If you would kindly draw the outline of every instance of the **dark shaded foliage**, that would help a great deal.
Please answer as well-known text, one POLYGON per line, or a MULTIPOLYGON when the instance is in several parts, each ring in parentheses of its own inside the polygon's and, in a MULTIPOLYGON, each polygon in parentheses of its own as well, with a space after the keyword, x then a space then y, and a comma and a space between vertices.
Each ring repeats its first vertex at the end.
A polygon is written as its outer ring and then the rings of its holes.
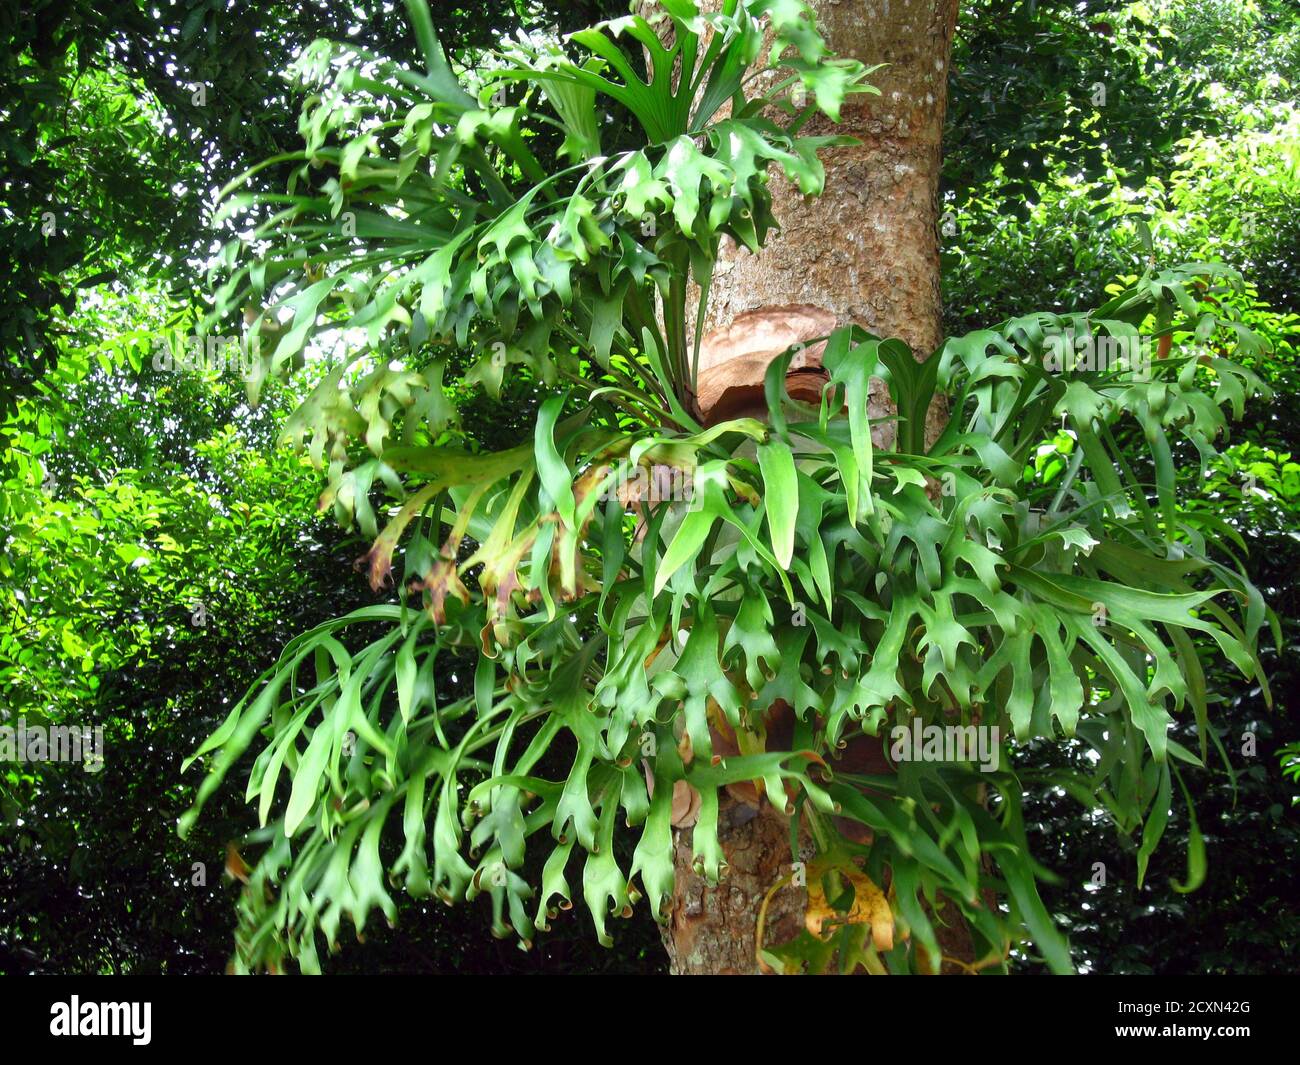
MULTIPOLYGON (((213 240, 206 208, 212 193, 249 166, 297 144, 298 102, 281 72, 285 63, 318 37, 362 41, 376 52, 414 63, 415 48, 401 4, 242 3, 232 9, 222 0, 33 0, 0 9, 0 308, 0 416, 55 363, 60 319, 73 309, 77 289, 145 271, 197 295, 197 266, 213 240)), ((606 0, 534 4, 516 0, 480 4, 438 6, 438 31, 450 50, 472 65, 475 50, 521 28, 550 24, 566 32, 602 17, 615 6, 606 0)), ((259 188, 283 188, 284 172, 271 167, 259 180, 259 188)))

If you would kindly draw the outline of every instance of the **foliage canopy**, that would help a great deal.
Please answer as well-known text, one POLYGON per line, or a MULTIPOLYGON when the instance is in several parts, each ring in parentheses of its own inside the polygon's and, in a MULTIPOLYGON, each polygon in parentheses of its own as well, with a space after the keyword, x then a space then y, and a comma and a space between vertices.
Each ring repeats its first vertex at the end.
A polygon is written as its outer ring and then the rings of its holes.
MULTIPOLYGON (((1007 745, 1078 736, 1095 754, 1090 772, 1061 771, 1052 782, 1140 838, 1139 879, 1165 827, 1177 764, 1203 765, 1209 750, 1205 642, 1267 690, 1254 648, 1271 616, 1240 566, 1222 560, 1237 534, 1214 513, 1179 509, 1172 446, 1185 440, 1208 465, 1232 415, 1267 387, 1226 353, 1263 351, 1232 301, 1240 280, 1213 264, 1150 270, 1093 312, 1024 314, 921 353, 848 327, 830 335, 823 360, 831 378, 818 407, 793 403, 783 389, 787 353, 767 373, 768 420, 701 425, 692 409, 700 337, 688 335, 687 278, 705 293, 722 234, 757 250, 772 224, 766 179, 773 163, 810 196, 822 188, 817 151, 836 142, 799 133, 813 108, 834 117, 846 93, 868 91, 862 65, 830 57, 802 3, 728 2, 718 15, 672 0, 670 46, 636 14, 569 37, 578 54, 529 40, 499 52, 471 93, 451 72, 422 3, 409 4, 426 65, 418 72, 353 48, 310 50, 298 73, 312 87, 287 195, 230 194, 230 206, 271 211, 247 244, 228 245, 215 319, 245 308, 265 376, 285 374, 313 343, 343 351, 289 424, 289 435, 331 469, 325 501, 375 539, 366 561, 378 587, 403 541, 402 603, 365 608, 299 636, 197 754, 211 763, 186 827, 246 751, 259 745, 245 795, 258 806, 264 850, 242 895, 237 965, 318 968, 316 933, 333 945, 345 917, 361 928, 374 909, 395 918, 389 883, 417 896, 491 897, 495 930, 527 944, 573 896, 572 864, 599 937, 643 895, 660 917, 671 894, 673 793, 683 783, 700 795, 694 862, 712 880, 725 871, 716 829, 719 789, 754 780, 777 808, 805 814, 813 827, 817 888, 834 900, 834 933, 761 948, 768 965, 898 972, 937 968, 941 958, 928 906, 942 892, 970 923, 985 967, 1003 967, 1013 944, 1030 940, 1055 972, 1071 969, 1068 947, 1039 898, 1012 760, 985 774, 968 764, 899 760, 887 776, 837 774, 833 757, 849 735, 911 722, 998 726, 1007 745), (531 377, 541 398, 531 441, 496 453, 465 450, 443 390, 453 348, 481 353, 459 383, 499 390, 505 370, 531 377), (695 496, 628 513, 617 491, 641 466, 689 473, 695 496), (898 410, 891 447, 874 444, 865 406, 869 379, 883 379, 898 410), (434 697, 435 669, 469 657, 474 691, 451 701, 434 697), (1129 354, 1118 362, 1053 364, 1061 336, 1129 354), (792 749, 768 749, 763 715, 779 701, 798 715, 792 749), (543 126, 562 130, 564 168, 549 172, 529 145, 543 126), (775 27, 774 76, 751 79, 765 14, 775 27), (941 393, 952 415, 938 441, 924 440, 924 413, 941 393), (1178 713, 1196 719, 1199 751, 1167 738, 1178 713), (550 750, 573 752, 563 780, 534 771, 550 750), (382 527, 369 497, 381 484, 401 505, 382 527), (835 815, 869 828, 871 843, 857 845, 833 829, 835 815), (1118 437, 1134 433, 1152 480, 1140 478, 1118 437), (521 875, 530 846, 548 854, 538 886, 521 875), (617 861, 616 835, 635 838, 630 868, 617 861), (733 734, 740 754, 715 755, 717 735, 733 734), (386 834, 400 827, 400 852, 385 858, 386 834), (983 902, 988 887, 1006 900, 1005 914, 983 902)), ((1185 890, 1204 877, 1203 849, 1193 834, 1185 890)))

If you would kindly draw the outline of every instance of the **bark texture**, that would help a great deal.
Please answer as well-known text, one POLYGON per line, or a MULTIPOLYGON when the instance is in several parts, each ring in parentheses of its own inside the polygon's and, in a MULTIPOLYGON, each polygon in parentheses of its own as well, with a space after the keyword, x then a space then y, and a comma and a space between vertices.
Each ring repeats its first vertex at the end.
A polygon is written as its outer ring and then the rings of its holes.
POLYGON ((818 24, 833 51, 869 64, 890 64, 870 77, 882 95, 857 94, 846 100, 838 127, 818 114, 804 130, 808 133, 849 133, 863 143, 825 151, 826 187, 822 197, 806 200, 779 172, 772 175, 773 209, 782 230, 758 256, 731 247, 715 274, 706 329, 726 324, 739 314, 762 306, 801 303, 826 308, 843 324, 854 322, 883 337, 897 336, 926 355, 941 341, 937 207, 939 167, 949 61, 957 0, 814 0, 818 24))
MULTIPOLYGON (((877 335, 902 339, 923 357, 941 342, 938 231, 938 181, 948 68, 958 0, 810 0, 831 50, 869 64, 889 63, 870 78, 882 95, 855 95, 847 100, 838 126, 818 116, 805 132, 852 134, 861 144, 825 152, 826 188, 822 197, 807 201, 779 173, 772 176, 773 208, 782 230, 758 256, 726 246, 714 276, 705 330, 728 327, 739 315, 762 308, 804 304, 829 311, 840 325, 855 323, 877 335)), ((789 822, 763 800, 758 809, 729 795, 722 798, 718 833, 731 869, 719 886, 711 887, 691 869, 690 829, 677 831, 675 908, 663 935, 674 974, 758 973, 755 944, 758 911, 768 889, 791 870, 789 822)), ((806 892, 787 885, 776 892, 768 910, 765 940, 776 943, 796 935, 803 925, 806 892)), ((970 958, 969 937, 939 926, 945 955, 970 958)), ((870 413, 875 418, 893 412, 874 382, 870 413)), ((930 436, 937 435, 944 411, 930 411, 930 436)), ((888 446, 893 435, 888 425, 877 433, 877 445, 888 446)), ((755 383, 761 390, 764 367, 757 366, 755 383)))
MULTIPOLYGON (((691 829, 677 830, 674 849, 676 881, 671 919, 663 934, 672 974, 740 975, 758 973, 756 950, 757 917, 769 888, 791 872, 790 823, 765 801, 757 807, 726 792, 719 795, 718 836, 729 864, 726 876, 714 887, 691 870, 691 829)), ((806 892, 786 886, 775 893, 766 914, 765 941, 779 943, 795 937, 803 929, 806 892)), ((800 857, 811 856, 810 849, 800 857)))

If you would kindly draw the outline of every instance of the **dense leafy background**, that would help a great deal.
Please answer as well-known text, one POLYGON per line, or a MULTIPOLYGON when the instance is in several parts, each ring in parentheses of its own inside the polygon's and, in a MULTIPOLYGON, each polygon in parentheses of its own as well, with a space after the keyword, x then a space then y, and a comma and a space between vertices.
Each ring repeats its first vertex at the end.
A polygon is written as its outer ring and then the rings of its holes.
MULTIPOLYGON (((1262 369, 1278 390, 1272 405, 1252 405, 1234 437, 1238 468, 1199 486, 1200 505, 1224 508, 1250 547, 1249 570, 1283 620, 1286 647, 1264 651, 1280 708, 1269 714, 1255 690, 1227 684, 1233 694, 1219 709, 1219 734, 1232 756, 1236 781, 1223 772, 1199 774, 1198 815, 1210 858, 1206 883, 1194 895, 1179 895, 1169 883, 1184 876, 1182 847, 1167 836, 1144 889, 1135 888, 1132 853, 1059 792, 1039 795, 1028 827, 1036 852, 1063 875, 1063 884, 1044 890, 1050 906, 1068 919, 1075 954, 1091 972, 1292 972, 1300 948, 1296 866, 1286 858, 1298 841, 1294 786, 1278 774, 1278 750, 1297 739, 1297 576, 1300 572, 1300 435, 1297 431, 1300 175, 1295 57, 1300 46, 1300 21, 1292 4, 1234 2, 1122 4, 1103 3, 988 3, 968 6, 956 49, 945 176, 948 227, 943 231, 946 322, 954 333, 1027 306, 1063 307, 1096 303, 1111 278, 1139 273, 1145 256, 1134 222, 1150 223, 1160 255, 1193 260, 1220 259, 1242 270, 1256 290, 1247 317, 1276 347, 1262 369), (1263 493, 1224 495, 1252 470, 1263 493), (1097 861, 1107 866, 1107 888, 1089 886, 1097 861), (1258 736, 1256 757, 1241 756, 1244 732, 1258 736), (1091 105, 1091 85, 1107 84, 1106 106, 1091 105), (1163 112, 1162 94, 1185 101, 1163 112)), ((1186 839, 1187 819, 1175 808, 1169 833, 1186 839)), ((1069 749, 1032 751, 1032 759, 1070 759, 1069 749)))

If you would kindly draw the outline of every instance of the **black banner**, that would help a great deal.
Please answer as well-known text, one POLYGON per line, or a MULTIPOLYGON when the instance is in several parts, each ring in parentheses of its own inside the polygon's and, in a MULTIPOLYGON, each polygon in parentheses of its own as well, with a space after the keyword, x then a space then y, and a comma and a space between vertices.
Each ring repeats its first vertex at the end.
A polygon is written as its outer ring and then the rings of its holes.
POLYGON ((967 1050, 996 1041, 1033 1039, 1082 1051, 1117 1044, 1202 1043, 1229 1054, 1233 1044, 1283 1040, 1294 1027, 1295 981, 1287 977, 1118 978, 943 978, 803 985, 768 981, 739 988, 712 981, 708 990, 628 989, 579 998, 561 980, 532 981, 527 988, 497 989, 476 981, 443 977, 283 979, 10 977, 0 985, 5 1050, 104 1043, 126 1052, 190 1050, 211 1040, 238 1054, 273 1048, 334 1051, 394 1049, 415 1038, 436 1054, 440 1039, 459 1043, 468 1028, 487 1030, 494 1058, 516 1039, 520 1054, 537 1054, 548 1035, 581 1036, 582 1044, 619 1046, 632 1026, 658 1018, 662 1039, 673 1026, 672 1013, 684 1010, 682 1038, 704 1022, 702 995, 713 999, 708 1014, 727 1029, 713 1032, 718 1051, 744 1047, 756 1038, 770 1050, 785 1042, 805 1045, 810 1037, 803 1024, 783 1025, 779 1021, 819 1010, 845 1026, 861 1026, 928 1049, 967 1050), (490 1022, 496 1009, 509 1017, 508 1025, 490 1022))

